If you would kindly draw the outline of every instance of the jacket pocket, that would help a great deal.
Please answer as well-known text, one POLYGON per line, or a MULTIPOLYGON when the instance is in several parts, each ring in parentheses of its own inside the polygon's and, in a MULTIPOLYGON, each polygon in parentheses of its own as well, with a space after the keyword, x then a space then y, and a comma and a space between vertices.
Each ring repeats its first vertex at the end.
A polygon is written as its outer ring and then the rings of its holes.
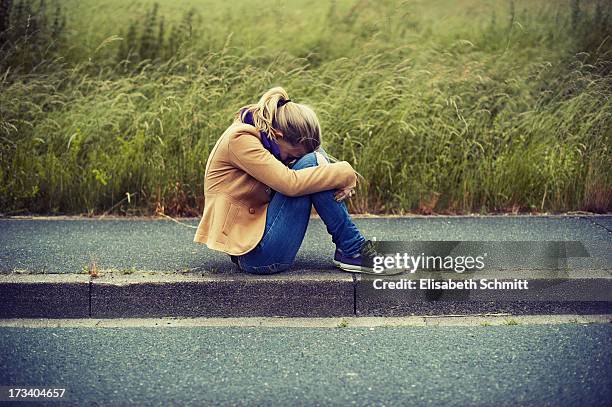
POLYGON ((222 228, 222 233, 226 236, 228 236, 230 231, 232 227, 235 222, 237 216, 240 209, 240 206, 232 203, 230 203, 230 207, 226 218, 222 228))

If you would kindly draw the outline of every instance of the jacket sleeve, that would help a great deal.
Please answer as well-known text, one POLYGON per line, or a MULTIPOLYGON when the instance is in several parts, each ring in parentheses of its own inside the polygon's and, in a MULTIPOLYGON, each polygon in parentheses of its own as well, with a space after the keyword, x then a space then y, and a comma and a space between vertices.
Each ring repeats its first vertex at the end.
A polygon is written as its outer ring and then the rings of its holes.
POLYGON ((356 173, 348 162, 343 161, 322 166, 309 167, 297 170, 290 169, 277 159, 267 150, 263 146, 257 136, 245 133, 232 135, 229 141, 229 157, 232 164, 246 172, 261 182, 286 196, 300 196, 331 189, 337 189, 356 185, 356 173))

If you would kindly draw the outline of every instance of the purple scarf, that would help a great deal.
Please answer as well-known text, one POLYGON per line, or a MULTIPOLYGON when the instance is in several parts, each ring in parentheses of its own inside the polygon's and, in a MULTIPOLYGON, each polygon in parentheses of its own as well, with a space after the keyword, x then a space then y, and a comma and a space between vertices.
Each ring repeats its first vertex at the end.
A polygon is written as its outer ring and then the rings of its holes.
MULTIPOLYGON (((279 146, 276 141, 270 139, 265 131, 261 130, 260 133, 261 137, 261 141, 263 145, 269 152, 273 154, 275 158, 282 162, 280 152, 279 146)), ((243 123, 248 124, 254 126, 254 123, 252 113, 249 111, 243 116, 243 114, 246 109, 242 109, 240 115, 243 119, 243 123)))

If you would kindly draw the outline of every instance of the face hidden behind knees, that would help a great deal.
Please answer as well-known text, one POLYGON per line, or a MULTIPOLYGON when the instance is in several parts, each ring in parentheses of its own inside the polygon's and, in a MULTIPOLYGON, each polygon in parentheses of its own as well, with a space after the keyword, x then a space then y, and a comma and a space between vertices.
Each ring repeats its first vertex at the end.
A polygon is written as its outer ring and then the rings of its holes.
POLYGON ((282 161, 286 166, 292 161, 300 158, 308 153, 307 149, 302 144, 295 145, 291 144, 280 137, 277 140, 279 147, 282 161))

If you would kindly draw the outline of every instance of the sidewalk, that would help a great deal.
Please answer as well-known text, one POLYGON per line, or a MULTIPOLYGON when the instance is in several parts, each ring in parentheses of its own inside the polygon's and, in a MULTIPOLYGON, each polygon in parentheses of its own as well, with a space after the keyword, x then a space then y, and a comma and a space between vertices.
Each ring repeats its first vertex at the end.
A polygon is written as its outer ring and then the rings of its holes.
MULTIPOLYGON (((167 220, 69 219, 0 219, 0 318, 28 317, 83 318, 182 316, 232 317, 243 316, 387 316, 495 313, 530 314, 612 314, 612 216, 569 216, 559 217, 501 216, 497 217, 446 217, 360 218, 355 221, 366 237, 382 241, 426 241, 430 240, 489 241, 580 241, 588 251, 589 257, 567 259, 568 269, 558 273, 541 270, 521 253, 510 253, 506 258, 519 260, 496 265, 495 269, 474 277, 505 280, 528 278, 532 287, 528 292, 515 290, 451 291, 428 290, 375 292, 372 288, 372 278, 345 273, 335 269, 331 261, 335 248, 320 219, 312 218, 305 240, 291 271, 271 276, 253 276, 240 273, 225 254, 209 250, 204 246, 193 242, 194 229, 167 220)), ((188 219, 181 221, 195 227, 199 219, 188 219)), ((404 273, 396 278, 415 278, 404 273)))

